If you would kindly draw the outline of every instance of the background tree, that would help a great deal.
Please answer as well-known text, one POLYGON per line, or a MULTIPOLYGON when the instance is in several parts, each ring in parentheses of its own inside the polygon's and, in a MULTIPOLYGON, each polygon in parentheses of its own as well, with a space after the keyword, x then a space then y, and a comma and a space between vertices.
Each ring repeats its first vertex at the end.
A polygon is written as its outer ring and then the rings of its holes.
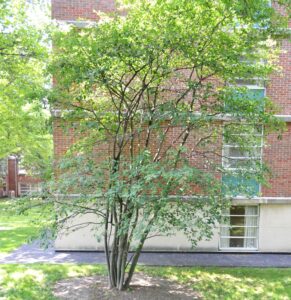
POLYGON ((26 1, 18 0, 1 0, 0 3, 0 159, 12 154, 23 156, 23 163, 33 169, 42 169, 49 161, 51 157, 52 149, 51 135, 49 129, 49 114, 44 109, 44 100, 46 93, 46 87, 48 87, 49 79, 45 70, 46 61, 48 57, 48 46, 45 42, 45 35, 39 24, 34 23, 31 18, 33 6, 29 6, 26 1))
POLYGON ((220 221, 222 210, 229 205, 232 195, 242 194, 251 196, 254 192, 248 183, 251 179, 264 184, 266 180, 266 167, 256 160, 250 162, 234 171, 224 168, 220 161, 226 158, 221 154, 222 140, 237 144, 239 150, 250 155, 258 142, 256 133, 263 125, 265 136, 271 130, 281 127, 273 116, 274 108, 268 98, 254 98, 248 89, 238 86, 238 79, 244 82, 259 78, 263 82, 274 69, 277 47, 274 41, 284 36, 284 18, 278 15, 265 0, 253 1, 246 5, 246 1, 228 1, 182 0, 152 1, 126 1, 127 16, 103 16, 97 26, 81 29, 76 28, 56 34, 54 38, 56 47, 51 68, 58 84, 52 97, 53 104, 64 109, 61 122, 74 130, 77 140, 61 163, 62 169, 55 186, 57 197, 48 197, 48 204, 57 204, 56 221, 52 223, 56 233, 62 230, 73 230, 90 225, 97 236, 103 239, 109 273, 110 286, 121 290, 128 287, 146 239, 158 235, 170 235, 182 230, 194 246, 200 239, 211 237, 213 227, 220 221), (77 223, 77 217, 86 213, 96 215, 96 222, 77 223), (224 175, 245 179, 233 187, 221 180, 224 175))

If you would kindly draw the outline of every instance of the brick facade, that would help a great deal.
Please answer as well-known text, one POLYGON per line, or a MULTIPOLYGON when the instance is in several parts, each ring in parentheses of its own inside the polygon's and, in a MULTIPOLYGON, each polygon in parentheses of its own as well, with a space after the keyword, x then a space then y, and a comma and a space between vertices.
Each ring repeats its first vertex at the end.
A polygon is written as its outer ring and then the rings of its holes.
MULTIPOLYGON (((267 86, 267 94, 273 101, 277 105, 280 114, 285 115, 291 115, 291 41, 284 41, 282 44, 282 52, 279 58, 279 64, 282 69, 271 77, 269 82, 267 86)), ((291 29, 291 24, 290 27, 291 29)))
POLYGON ((97 16, 96 12, 100 11, 105 12, 113 12, 115 9, 115 4, 114 0, 52 0, 52 18, 58 20, 77 20, 81 19, 86 20, 96 20, 97 16))
MULTIPOLYGON (((267 139, 267 145, 264 149, 263 154, 263 159, 270 167, 272 171, 272 176, 269 187, 262 187, 262 197, 291 197, 291 123, 287 123, 287 130, 283 135, 283 140, 278 140, 276 134, 271 134, 267 139)), ((267 84, 267 94, 277 106, 281 115, 291 115, 291 43, 285 40, 282 44, 282 52, 279 59, 279 64, 282 71, 273 74, 267 84)), ((96 20, 97 16, 95 11, 113 12, 115 8, 114 0, 52 0, 52 18, 59 20, 96 20)), ((63 129, 61 123, 60 119, 56 118, 54 124, 54 149, 55 157, 58 158, 63 155, 75 139, 72 129, 63 129)))
MULTIPOLYGON (((284 132, 282 140, 278 140, 276 134, 272 134, 267 138, 266 145, 263 154, 264 161, 270 166, 272 173, 272 178, 270 182, 271 187, 263 187, 263 196, 278 197, 291 197, 291 123, 286 123, 286 132, 284 132)), ((279 64, 281 68, 281 71, 271 77, 267 87, 267 94, 278 107, 280 115, 291 115, 291 41, 284 41, 282 44, 282 54, 280 55, 279 64)))

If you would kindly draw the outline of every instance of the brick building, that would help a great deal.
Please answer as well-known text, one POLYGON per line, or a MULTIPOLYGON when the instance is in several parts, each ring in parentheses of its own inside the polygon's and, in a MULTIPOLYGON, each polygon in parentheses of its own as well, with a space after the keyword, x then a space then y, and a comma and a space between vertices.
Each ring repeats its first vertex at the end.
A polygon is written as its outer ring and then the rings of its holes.
MULTIPOLYGON (((260 195, 249 199, 242 197, 234 197, 233 205, 227 214, 231 225, 221 225, 217 227, 211 240, 199 243, 197 250, 204 251, 250 251, 273 252, 291 252, 291 237, 289 233, 291 228, 291 43, 286 41, 282 43, 283 50, 279 62, 283 73, 273 75, 266 86, 256 85, 247 86, 257 94, 269 96, 280 108, 279 118, 286 122, 287 129, 284 133, 282 140, 278 140, 276 134, 271 134, 265 142, 266 146, 260 148, 260 157, 271 167, 273 174, 269 187, 262 187, 255 184, 254 189, 260 191, 260 195)), ((114 0, 52 0, 52 19, 70 22, 76 22, 80 19, 95 20, 97 15, 93 11, 103 11, 107 12, 114 11, 114 0)), ((89 250, 100 249, 99 245, 88 229, 84 229, 59 238, 56 242, 56 248, 60 250, 89 250)), ((190 250, 190 245, 182 234, 177 234, 176 237, 162 237, 150 239, 145 248, 155 250, 190 250)), ((72 132, 64 132, 59 124, 61 121, 56 117, 54 123, 54 151, 57 158, 64 154, 74 140, 72 132)), ((232 145, 224 145, 223 150, 230 154, 233 149, 232 145)), ((233 159, 247 159, 247 157, 236 157, 234 153, 233 159)))
POLYGON ((17 196, 18 192, 17 175, 18 177, 18 165, 17 160, 15 157, 11 156, 9 157, 1 160, 0 163, 0 197, 15 196, 17 196))
POLYGON ((25 170, 20 167, 19 163, 19 159, 13 155, 8 157, 0 160, 0 198, 5 197, 15 197, 22 196, 30 192, 34 192, 40 190, 40 179, 36 177, 28 176, 25 170))

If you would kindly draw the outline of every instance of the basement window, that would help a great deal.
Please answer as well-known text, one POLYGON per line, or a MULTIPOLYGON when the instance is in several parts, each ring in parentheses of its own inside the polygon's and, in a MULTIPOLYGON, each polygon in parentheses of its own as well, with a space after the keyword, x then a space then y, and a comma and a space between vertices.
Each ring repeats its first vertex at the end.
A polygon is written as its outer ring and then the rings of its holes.
POLYGON ((220 227, 220 241, 219 246, 220 250, 258 250, 258 232, 259 228, 258 224, 259 216, 259 211, 258 206, 232 206, 223 216, 222 221, 220 227))

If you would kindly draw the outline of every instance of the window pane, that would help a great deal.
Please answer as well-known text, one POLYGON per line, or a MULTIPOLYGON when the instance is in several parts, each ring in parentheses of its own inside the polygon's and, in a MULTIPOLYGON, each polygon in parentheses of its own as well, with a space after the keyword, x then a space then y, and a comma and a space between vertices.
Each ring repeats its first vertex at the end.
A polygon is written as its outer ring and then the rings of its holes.
POLYGON ((257 247, 258 225, 258 206, 231 206, 228 212, 229 215, 224 218, 223 223, 220 228, 220 248, 239 248, 254 249, 257 247))
POLYGON ((230 215, 244 215, 245 213, 245 206, 231 206, 230 209, 230 215))
POLYGON ((261 164, 261 159, 259 158, 236 158, 238 159, 232 158, 225 158, 224 163, 224 167, 228 168, 239 169, 247 169, 249 170, 257 168, 255 167, 261 164))
POLYGON ((250 239, 245 239, 244 246, 244 248, 257 248, 257 239, 255 238, 248 238, 250 239))
POLYGON ((243 248, 244 246, 244 238, 240 238, 238 239, 234 238, 230 238, 229 243, 230 247, 236 248, 240 247, 238 248, 243 248))
POLYGON ((231 227, 230 230, 230 236, 235 236, 235 237, 239 236, 244 237, 245 233, 245 228, 243 227, 231 227))
POLYGON ((260 158, 261 156, 261 148, 259 147, 250 147, 246 149, 241 149, 240 147, 232 146, 228 146, 224 148, 224 156, 227 157, 234 157, 232 158, 239 157, 256 157, 260 158))
POLYGON ((263 98, 264 98, 265 94, 265 89, 249 89, 248 91, 248 95, 250 99, 255 100, 259 100, 263 98))
POLYGON ((235 79, 237 80, 235 81, 237 85, 242 85, 247 86, 245 85, 253 86, 251 85, 259 86, 263 88, 264 84, 263 80, 261 79, 255 78, 251 78, 247 79, 237 78, 239 79, 235 79))
POLYGON ((243 195, 248 194, 246 195, 254 196, 259 194, 259 188, 260 186, 258 182, 254 179, 245 179, 245 178, 241 176, 227 175, 223 175, 222 177, 222 181, 224 186, 223 190, 224 192, 232 195, 233 196, 243 195))
POLYGON ((245 105, 250 105, 250 104, 255 107, 252 108, 257 111, 263 111, 264 109, 264 105, 265 89, 263 88, 257 87, 253 89, 254 88, 244 88, 240 86, 237 86, 231 95, 230 98, 225 100, 225 111, 231 113, 235 111, 240 111, 240 109, 243 109, 245 105))
MULTIPOLYGON (((222 221, 221 225, 226 226, 247 226, 249 225, 246 225, 246 217, 242 216, 233 216, 229 217, 224 217, 222 221)), ((247 217, 248 223, 253 224, 249 226, 257 226, 257 223, 255 223, 257 219, 257 216, 249 216, 247 217)))

